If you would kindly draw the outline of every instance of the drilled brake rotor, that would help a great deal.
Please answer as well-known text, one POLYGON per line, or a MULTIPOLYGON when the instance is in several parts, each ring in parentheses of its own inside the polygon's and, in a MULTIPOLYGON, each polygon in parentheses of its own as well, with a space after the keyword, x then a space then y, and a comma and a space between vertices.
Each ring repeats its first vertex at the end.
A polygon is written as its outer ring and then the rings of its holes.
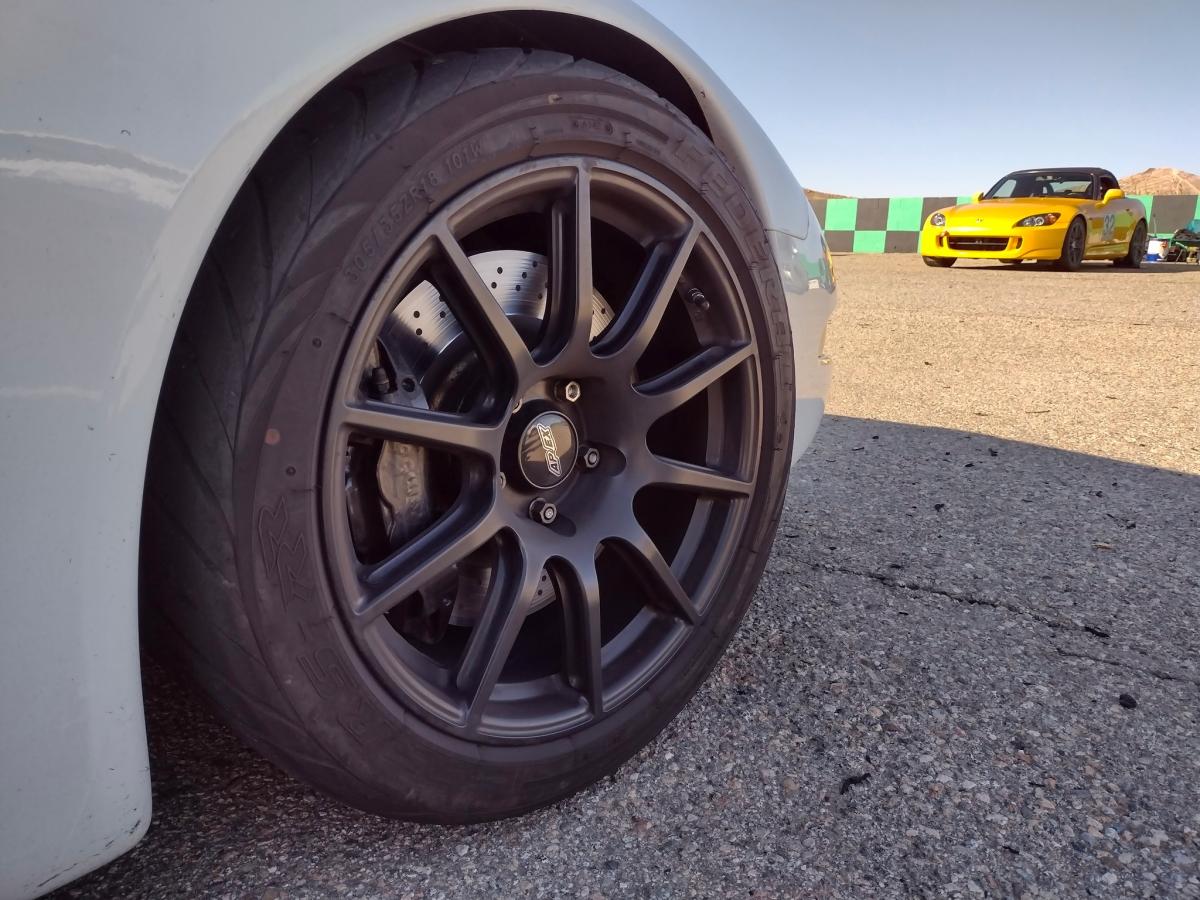
MULTIPOLYGON (((433 404, 441 410, 456 388, 477 377, 469 343, 462 327, 434 284, 423 280, 401 299, 382 328, 377 351, 387 356, 395 376, 394 392, 387 399, 424 409, 433 404)), ((418 534, 432 522, 434 514, 428 486, 434 473, 430 453, 419 446, 385 442, 382 446, 376 471, 390 543, 394 546, 418 534)), ((535 334, 546 311, 548 267, 545 255, 510 249, 474 254, 469 258, 491 291, 494 298, 522 334, 535 334)), ((473 625, 481 609, 490 578, 490 564, 483 560, 466 563, 458 577, 432 589, 441 596, 423 597, 422 619, 441 619, 443 624, 473 625)), ((593 293, 592 339, 604 331, 614 319, 613 309, 597 291, 593 293)), ((543 571, 532 608, 538 609, 558 599, 558 590, 550 573, 543 571)), ((429 627, 415 622, 409 630, 429 627)))
MULTIPOLYGON (((395 308, 382 330, 381 339, 391 357, 405 360, 419 383, 435 362, 463 335, 463 330, 436 286, 424 280, 412 289, 395 308)), ((469 258, 507 315, 526 328, 535 327, 545 314, 548 270, 545 256, 537 253, 512 250, 501 250, 475 254, 469 258)), ((614 317, 611 307, 598 292, 594 292, 591 335, 593 339, 609 325, 614 317)))

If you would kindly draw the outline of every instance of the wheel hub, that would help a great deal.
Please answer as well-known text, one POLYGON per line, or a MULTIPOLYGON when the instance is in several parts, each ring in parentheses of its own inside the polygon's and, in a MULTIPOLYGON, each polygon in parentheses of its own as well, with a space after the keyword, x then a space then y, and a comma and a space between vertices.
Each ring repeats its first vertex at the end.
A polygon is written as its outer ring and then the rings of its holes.
POLYGON ((575 466, 579 450, 578 434, 572 421, 564 414, 555 410, 547 410, 536 415, 520 430, 515 456, 518 469, 525 482, 533 488, 546 490, 558 487, 569 477, 575 466))

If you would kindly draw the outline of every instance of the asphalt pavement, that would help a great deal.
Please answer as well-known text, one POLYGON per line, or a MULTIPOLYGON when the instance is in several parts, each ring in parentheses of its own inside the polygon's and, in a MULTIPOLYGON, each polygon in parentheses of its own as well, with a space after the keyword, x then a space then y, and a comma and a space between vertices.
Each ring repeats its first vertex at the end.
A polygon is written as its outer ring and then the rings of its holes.
POLYGON ((837 258, 842 298, 826 344, 837 365, 829 417, 793 475, 777 543, 755 604, 718 670, 676 722, 617 774, 566 802, 515 821, 448 829, 392 822, 358 813, 315 794, 248 751, 183 688, 151 664, 146 681, 156 813, 148 836, 133 852, 60 892, 63 897, 557 897, 1200 896, 1200 268, 1162 267, 1133 274, 1093 265, 1077 275, 973 266, 934 271, 908 256, 837 258))

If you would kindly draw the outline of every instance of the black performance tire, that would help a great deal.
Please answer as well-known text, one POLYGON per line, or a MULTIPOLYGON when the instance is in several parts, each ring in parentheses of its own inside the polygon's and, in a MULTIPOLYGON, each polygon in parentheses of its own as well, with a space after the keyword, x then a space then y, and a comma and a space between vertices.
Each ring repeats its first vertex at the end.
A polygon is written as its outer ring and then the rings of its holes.
POLYGON ((1005 259, 1000 261, 1002 264, 1012 266, 1018 266, 1022 264, 1024 260, 1018 259, 1005 259))
POLYGON ((1139 269, 1145 257, 1147 248, 1147 229, 1145 221, 1139 221, 1136 226, 1126 255, 1113 261, 1119 267, 1133 269, 1139 269))
POLYGON ((938 268, 948 268, 953 266, 956 262, 956 258, 950 257, 937 257, 923 256, 923 261, 928 266, 938 268))
POLYGON ((231 207, 201 267, 169 361, 151 446, 142 532, 143 640, 149 649, 186 671, 244 740, 291 774, 362 810, 419 821, 461 823, 508 817, 551 803, 612 772, 666 726, 703 682, 736 631, 759 581, 775 534, 787 482, 794 413, 792 345, 785 305, 761 222, 739 180, 705 135, 671 105, 638 83, 600 65, 548 52, 490 50, 349 73, 315 99, 275 141, 231 207), (724 315, 743 330, 739 362, 694 396, 734 415, 738 406, 723 399, 745 389, 756 404, 748 437, 732 427, 720 439, 738 451, 749 475, 731 491, 727 518, 710 520, 727 545, 720 571, 688 582, 700 615, 687 622, 670 621, 671 634, 683 635, 645 681, 609 703, 599 669, 592 718, 568 731, 530 738, 467 737, 437 722, 376 669, 351 625, 323 529, 343 512, 322 501, 322 491, 347 477, 341 470, 323 479, 335 393, 378 288, 438 213, 482 185, 566 156, 648 185, 643 195, 691 210, 704 228, 706 259, 725 259, 730 313, 710 294, 700 313, 678 286, 663 304, 683 322, 724 315))
POLYGON ((1087 226, 1082 218, 1076 218, 1072 222, 1064 236, 1063 249, 1055 267, 1062 271, 1074 272, 1079 270, 1083 264, 1086 248, 1087 226))

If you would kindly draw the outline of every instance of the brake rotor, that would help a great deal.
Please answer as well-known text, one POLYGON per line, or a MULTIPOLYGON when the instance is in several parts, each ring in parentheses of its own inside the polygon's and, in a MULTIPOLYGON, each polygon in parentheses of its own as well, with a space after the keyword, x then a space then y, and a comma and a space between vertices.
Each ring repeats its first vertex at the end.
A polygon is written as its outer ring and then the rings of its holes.
MULTIPOLYGON (((387 399, 420 408, 446 408, 443 399, 454 396, 456 384, 462 386, 458 394, 469 394, 474 367, 472 347, 463 329, 433 282, 421 281, 400 300, 380 331, 378 351, 387 356, 396 378, 387 399)), ((416 535, 434 521, 429 488, 432 471, 430 454, 425 448, 385 441, 381 448, 376 472, 392 547, 416 535)), ((547 306, 548 265, 545 255, 526 251, 502 250, 477 253, 469 258, 502 309, 524 336, 537 333, 547 306)), ((440 619, 441 628, 422 625, 418 632, 427 641, 447 624, 469 625, 475 622, 483 606, 491 574, 490 563, 468 561, 459 566, 457 585, 443 584, 430 590, 438 595, 421 599, 425 617, 440 619)), ((597 290, 593 292, 591 338, 600 335, 616 317, 612 308, 597 290)), ((560 597, 552 574, 543 570, 531 611, 544 607, 560 597)))
MULTIPOLYGON (((463 330, 436 286, 427 280, 412 289, 397 305, 383 328, 380 338, 391 358, 403 359, 419 383, 434 364, 463 334, 463 330)), ((515 320, 520 330, 535 328, 545 314, 547 296, 548 264, 543 254, 513 250, 482 252, 471 256, 470 260, 507 316, 515 320)), ((605 330, 615 317, 612 308, 599 293, 594 291, 592 301, 593 311, 591 333, 593 339, 605 330)))

